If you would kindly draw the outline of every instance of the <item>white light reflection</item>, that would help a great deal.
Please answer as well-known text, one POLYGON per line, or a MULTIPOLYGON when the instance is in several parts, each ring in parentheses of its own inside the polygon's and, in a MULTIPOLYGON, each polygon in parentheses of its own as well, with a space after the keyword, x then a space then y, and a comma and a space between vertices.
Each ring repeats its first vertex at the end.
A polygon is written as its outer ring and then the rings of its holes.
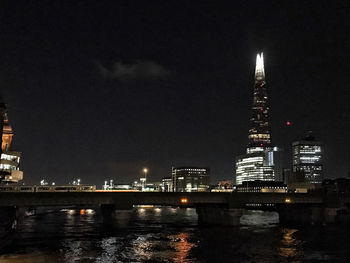
POLYGON ((85 212, 87 215, 94 215, 95 213, 96 212, 92 209, 86 209, 85 212))

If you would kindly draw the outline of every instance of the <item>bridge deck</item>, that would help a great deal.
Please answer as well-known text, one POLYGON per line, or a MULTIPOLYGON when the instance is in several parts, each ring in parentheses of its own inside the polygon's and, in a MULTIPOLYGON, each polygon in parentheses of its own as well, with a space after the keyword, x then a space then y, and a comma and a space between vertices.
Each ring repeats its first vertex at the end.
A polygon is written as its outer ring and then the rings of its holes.
POLYGON ((49 193, 42 192, 38 193, 0 193, 0 206, 65 206, 78 205, 78 206, 115 204, 118 207, 126 207, 134 205, 152 205, 175 206, 181 206, 192 207, 200 205, 208 205, 212 204, 230 207, 242 207, 248 204, 283 204, 287 203, 302 204, 319 204, 323 203, 323 197, 319 194, 299 194, 263 193, 219 193, 203 192, 181 193, 149 192, 57 192, 51 192, 49 193))

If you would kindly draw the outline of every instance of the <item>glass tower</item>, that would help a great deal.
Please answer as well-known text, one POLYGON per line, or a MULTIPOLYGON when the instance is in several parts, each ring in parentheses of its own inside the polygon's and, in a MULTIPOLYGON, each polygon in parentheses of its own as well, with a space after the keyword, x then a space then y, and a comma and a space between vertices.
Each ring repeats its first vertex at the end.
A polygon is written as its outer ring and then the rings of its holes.
POLYGON ((257 55, 256 62, 255 77, 255 81, 253 93, 252 114, 250 121, 250 126, 248 138, 248 144, 247 153, 264 151, 267 147, 271 147, 271 140, 269 118, 269 111, 267 91, 266 87, 264 66, 263 53, 257 55))
POLYGON ((269 109, 267 92, 265 79, 265 75, 263 53, 257 55, 256 59, 255 78, 253 93, 253 99, 250 123, 250 128, 248 134, 248 144, 246 154, 238 156, 236 159, 236 184, 241 184, 245 181, 252 181, 257 180, 268 181, 272 181, 280 177, 280 167, 277 163, 279 150, 277 147, 272 147, 271 140, 271 130, 269 120, 269 109))

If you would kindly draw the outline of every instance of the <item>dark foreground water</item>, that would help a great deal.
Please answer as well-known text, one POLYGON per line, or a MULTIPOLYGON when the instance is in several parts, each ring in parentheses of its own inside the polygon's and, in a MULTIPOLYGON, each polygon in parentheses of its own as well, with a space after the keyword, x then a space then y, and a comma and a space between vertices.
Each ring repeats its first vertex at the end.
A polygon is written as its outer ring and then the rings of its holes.
POLYGON ((0 253, 0 263, 81 262, 350 262, 350 234, 345 228, 335 227, 330 227, 299 229, 283 228, 278 225, 278 214, 270 212, 249 212, 241 218, 241 222, 244 226, 239 227, 203 228, 197 226, 197 216, 194 209, 177 209, 165 207, 161 208, 135 208, 133 213, 123 213, 115 225, 108 227, 102 224, 100 215, 94 214, 88 214, 80 215, 79 209, 75 213, 71 211, 31 216, 25 218, 12 245, 0 253), (131 223, 127 225, 128 218, 131 223))

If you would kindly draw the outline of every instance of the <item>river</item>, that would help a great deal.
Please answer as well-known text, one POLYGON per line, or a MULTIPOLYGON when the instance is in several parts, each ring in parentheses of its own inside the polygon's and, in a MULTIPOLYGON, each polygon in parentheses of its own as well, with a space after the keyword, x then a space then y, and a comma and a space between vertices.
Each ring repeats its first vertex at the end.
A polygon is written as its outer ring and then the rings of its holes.
POLYGON ((117 220, 113 226, 103 224, 100 215, 91 211, 86 211, 82 215, 79 210, 70 210, 53 213, 41 214, 25 217, 22 221, 11 245, 0 252, 0 263, 102 262, 222 262, 349 262, 350 250, 350 237, 347 230, 339 226, 328 227, 286 228, 279 226, 277 213, 271 212, 248 211, 241 217, 241 227, 200 227, 197 223, 197 217, 195 209, 185 209, 165 207, 150 207, 148 208, 134 208, 133 213, 126 213, 117 220))

